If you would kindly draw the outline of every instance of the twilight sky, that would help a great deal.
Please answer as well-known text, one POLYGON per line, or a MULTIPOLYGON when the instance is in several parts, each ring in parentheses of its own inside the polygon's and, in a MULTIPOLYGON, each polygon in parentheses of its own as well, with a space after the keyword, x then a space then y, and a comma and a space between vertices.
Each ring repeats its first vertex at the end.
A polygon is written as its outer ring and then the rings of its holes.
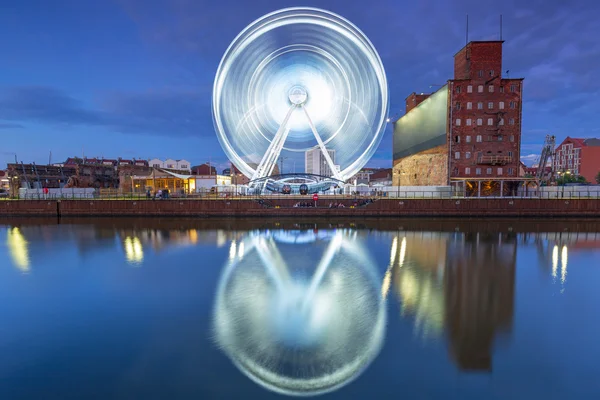
MULTIPOLYGON (((265 13, 289 6, 316 6, 340 14, 358 26, 371 40, 379 52, 387 72, 391 99, 390 115, 402 115, 405 97, 412 92, 430 92, 430 85, 442 84, 453 75, 453 55, 465 44, 465 14, 469 14, 469 40, 497 39, 499 34, 499 15, 503 13, 504 62, 503 71, 510 70, 510 77, 524 77, 523 134, 523 156, 538 153, 545 134, 554 133, 560 141, 565 137, 600 137, 600 23, 600 2, 593 0, 505 0, 501 2, 489 0, 374 0, 370 1, 330 0, 297 2, 284 0, 0 0, 0 168, 13 160, 16 153, 20 161, 46 163, 51 150, 53 163, 75 155, 133 158, 185 158, 196 164, 211 160, 222 168, 228 163, 214 133, 210 105, 213 79, 221 56, 232 39, 248 24, 265 13)), ((389 127, 379 149, 369 165, 391 167, 391 131, 389 127)))

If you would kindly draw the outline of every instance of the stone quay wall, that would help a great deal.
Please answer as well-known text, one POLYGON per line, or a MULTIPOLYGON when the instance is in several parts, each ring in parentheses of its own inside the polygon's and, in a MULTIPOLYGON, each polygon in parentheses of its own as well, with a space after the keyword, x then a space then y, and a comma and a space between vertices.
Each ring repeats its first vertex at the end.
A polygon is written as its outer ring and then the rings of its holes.
POLYGON ((318 207, 293 207, 299 199, 268 199, 260 200, 242 199, 220 200, 162 200, 158 201, 144 200, 18 200, 0 201, 0 218, 17 216, 36 217, 98 217, 102 216, 175 217, 187 216, 192 217, 387 217, 469 217, 583 217, 600 218, 600 200, 594 199, 466 198, 438 199, 381 199, 369 204, 355 207, 353 199, 336 200, 345 204, 345 208, 329 208, 329 203, 334 200, 324 199, 318 201, 318 207))

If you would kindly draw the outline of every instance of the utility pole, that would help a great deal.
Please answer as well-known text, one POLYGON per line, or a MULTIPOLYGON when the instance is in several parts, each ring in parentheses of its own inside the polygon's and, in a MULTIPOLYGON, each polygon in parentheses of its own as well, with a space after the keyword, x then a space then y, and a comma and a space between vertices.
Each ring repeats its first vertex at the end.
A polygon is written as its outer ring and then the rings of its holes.
POLYGON ((279 158, 280 164, 280 169, 279 174, 282 175, 283 173, 283 161, 289 157, 280 156, 279 158))

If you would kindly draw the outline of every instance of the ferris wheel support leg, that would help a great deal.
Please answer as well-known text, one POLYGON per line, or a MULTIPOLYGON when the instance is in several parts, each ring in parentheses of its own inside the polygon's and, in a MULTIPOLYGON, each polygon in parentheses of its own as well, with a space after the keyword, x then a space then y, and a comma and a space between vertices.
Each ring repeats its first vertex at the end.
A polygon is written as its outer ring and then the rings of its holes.
POLYGON ((288 121, 296 107, 296 105, 292 105, 270 144, 265 154, 261 160, 252 177, 252 180, 258 179, 270 175, 271 170, 272 171, 282 149, 290 129, 287 128, 288 121))
POLYGON ((315 273, 312 278, 310 284, 303 301, 302 305, 304 309, 313 301, 314 296, 326 273, 334 257, 340 249, 342 244, 342 238, 341 234, 336 234, 329 244, 316 269, 315 273))
POLYGON ((310 127, 324 157, 335 179, 342 180, 326 148, 322 140, 305 107, 302 108, 305 114, 309 123, 310 127))
POLYGON ((281 292, 285 292, 289 285, 291 279, 289 271, 286 264, 278 250, 275 244, 272 240, 267 241, 263 238, 255 238, 255 247, 258 254, 269 275, 270 275, 277 288, 281 292))

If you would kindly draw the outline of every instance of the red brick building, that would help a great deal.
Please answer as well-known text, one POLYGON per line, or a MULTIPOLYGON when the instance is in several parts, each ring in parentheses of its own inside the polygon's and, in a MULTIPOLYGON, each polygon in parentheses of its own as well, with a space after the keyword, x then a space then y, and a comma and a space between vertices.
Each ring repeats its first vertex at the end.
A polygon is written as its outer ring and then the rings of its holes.
POLYGON ((470 177, 479 178, 494 178, 517 177, 520 165, 521 122, 522 98, 522 79, 510 79, 502 77, 502 41, 488 41, 486 42, 471 42, 455 55, 455 78, 449 81, 450 116, 449 137, 450 179, 470 177))
POLYGON ((502 51, 503 41, 475 41, 469 43, 454 56, 454 79, 450 79, 446 85, 433 94, 410 94, 406 100, 406 114, 394 123, 394 185, 447 185, 454 179, 481 179, 518 178, 520 166, 521 123, 523 78, 507 78, 502 75, 502 51))
POLYGON ((554 166, 554 170, 558 172, 569 172, 575 175, 583 176, 588 182, 595 183, 595 177, 600 171, 600 139, 588 139, 567 137, 555 150, 554 166))

